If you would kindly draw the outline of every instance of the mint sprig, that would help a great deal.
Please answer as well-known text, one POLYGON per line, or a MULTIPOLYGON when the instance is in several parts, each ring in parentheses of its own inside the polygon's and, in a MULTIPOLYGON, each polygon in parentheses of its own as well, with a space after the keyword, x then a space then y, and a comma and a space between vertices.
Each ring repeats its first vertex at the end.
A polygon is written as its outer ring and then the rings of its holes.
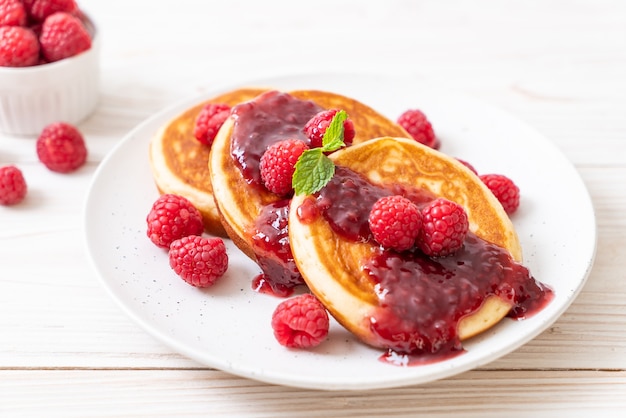
POLYGON ((303 152, 296 163, 294 173, 292 179, 292 184, 296 195, 305 194, 312 194, 322 189, 332 178, 335 171, 335 167, 333 161, 324 153, 335 151, 344 146, 344 122, 348 117, 345 111, 339 110, 334 116, 324 134, 322 140, 322 147, 312 148, 303 152))

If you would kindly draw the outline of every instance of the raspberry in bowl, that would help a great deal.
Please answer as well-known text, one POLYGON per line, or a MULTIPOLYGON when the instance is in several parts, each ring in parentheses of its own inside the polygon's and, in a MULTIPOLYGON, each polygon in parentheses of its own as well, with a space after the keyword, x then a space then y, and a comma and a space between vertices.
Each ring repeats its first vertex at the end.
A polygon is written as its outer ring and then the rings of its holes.
POLYGON ((73 0, 40 0, 25 2, 10 0, 4 3, 23 5, 26 19, 10 19, 11 24, 1 24, 5 12, 0 6, 0 132, 14 135, 35 135, 51 123, 62 121, 73 124, 79 123, 94 111, 99 97, 99 64, 100 38, 96 27, 91 18, 81 11, 73 0))

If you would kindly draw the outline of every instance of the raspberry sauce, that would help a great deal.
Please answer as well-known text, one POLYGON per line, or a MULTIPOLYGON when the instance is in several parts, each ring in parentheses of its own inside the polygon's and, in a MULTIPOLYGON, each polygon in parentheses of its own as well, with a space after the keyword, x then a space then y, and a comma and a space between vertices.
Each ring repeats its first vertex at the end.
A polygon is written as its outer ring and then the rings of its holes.
MULTIPOLYGON (((488 297, 496 296, 512 304, 508 317, 522 319, 533 315, 552 299, 553 294, 550 289, 533 278, 527 268, 513 260, 507 251, 483 240, 469 232, 461 249, 446 257, 431 258, 416 250, 397 252, 377 247, 371 256, 361 262, 362 267, 373 283, 379 300, 379 306, 370 319, 370 328, 380 344, 390 350, 381 359, 396 364, 420 364, 441 360, 462 353, 463 349, 457 331, 459 321, 479 309, 488 297)), ((385 187, 372 184, 364 177, 343 167, 337 167, 335 175, 329 184, 317 194, 315 208, 310 208, 311 200, 302 208, 303 222, 311 221, 306 216, 323 216, 335 233, 348 240, 365 242, 373 239, 367 227, 367 218, 372 205, 380 197, 392 194, 402 194, 420 206, 433 199, 433 195, 425 191, 404 189, 397 186, 385 187)))
POLYGON ((304 125, 315 115, 323 109, 311 101, 299 100, 288 94, 276 91, 270 91, 262 95, 253 101, 240 104, 233 108, 234 123, 231 140, 231 155, 248 183, 262 188, 259 166, 260 158, 269 145, 284 139, 299 139, 309 144, 309 140, 303 132, 304 125))
POLYGON ((252 237, 253 246, 258 264, 263 272, 253 280, 253 288, 260 292, 282 297, 290 296, 293 292, 293 288, 304 283, 303 279, 298 270, 293 258, 289 241, 288 231, 289 199, 285 199, 265 206, 255 224, 256 231, 252 237))
MULTIPOLYGON (((298 99, 286 93, 271 90, 252 101, 235 106, 232 111, 235 119, 231 139, 231 155, 247 183, 256 187, 263 188, 260 174, 259 163, 262 155, 269 146, 279 141, 287 139, 296 139, 304 141, 308 145, 310 141, 303 131, 304 125, 315 115, 323 109, 313 102, 298 99)), ((294 262, 289 243, 287 224, 290 199, 286 199, 265 205, 250 232, 257 261, 263 272, 253 280, 252 287, 259 292, 284 297, 291 295, 295 287, 305 283, 294 262)))

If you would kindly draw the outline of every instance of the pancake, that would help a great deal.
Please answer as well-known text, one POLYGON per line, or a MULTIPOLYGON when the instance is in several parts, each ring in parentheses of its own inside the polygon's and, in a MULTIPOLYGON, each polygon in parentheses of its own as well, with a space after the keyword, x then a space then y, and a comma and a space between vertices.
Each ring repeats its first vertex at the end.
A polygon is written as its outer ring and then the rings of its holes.
POLYGON ((206 232, 215 235, 226 236, 215 204, 207 166, 210 148, 202 144, 194 137, 195 120, 205 103, 222 103, 232 106, 251 99, 267 90, 258 88, 246 88, 227 92, 223 94, 193 106, 175 117, 160 129, 152 139, 150 144, 149 153, 152 172, 155 183, 160 193, 170 193, 184 196, 201 212, 206 232))
MULTIPOLYGON (((420 342, 390 341, 397 337, 384 338, 383 321, 388 322, 394 308, 392 296, 395 288, 380 279, 393 263, 406 258, 406 263, 394 268, 398 276, 428 257, 415 252, 401 256, 390 250, 384 250, 373 240, 355 242, 338 233, 326 217, 319 214, 316 204, 318 197, 299 195, 291 200, 289 215, 289 236, 293 257, 310 291, 315 294, 339 323, 369 345, 399 352, 420 351, 422 330, 415 325, 402 325, 404 332, 420 342), (373 261, 386 260, 387 264, 377 270, 373 261)), ((336 176, 345 172, 346 176, 355 174, 376 186, 394 187, 401 190, 426 190, 434 196, 443 197, 461 204, 467 212, 471 233, 476 242, 486 245, 523 274, 529 273, 520 263, 522 258, 521 247, 513 225, 501 205, 475 174, 455 159, 409 139, 384 137, 374 139, 338 151, 330 155, 336 166, 336 176)), ((444 339, 436 329, 437 337, 459 348, 460 342, 485 331, 510 313, 516 302, 505 296, 506 286, 502 285, 502 294, 485 294, 471 310, 455 314, 459 318, 436 318, 437 300, 425 295, 429 289, 408 294, 405 298, 418 300, 416 310, 424 309, 427 315, 435 314, 434 322, 443 321, 453 328, 444 339)), ((519 279, 541 295, 541 288, 529 275, 519 279)), ((410 321, 412 306, 396 316, 398 321, 410 321)), ((406 277, 404 286, 423 286, 415 277, 406 277)), ((437 263, 458 263, 454 258, 442 257, 437 263)), ((498 270, 499 263, 490 258, 488 264, 498 270)), ((462 299, 464 292, 460 291, 448 297, 462 299)), ((328 200, 344 199, 327 195, 328 200)), ((448 280, 442 275, 441 282, 448 280)))
MULTIPOLYGON (((298 90, 287 93, 275 91, 269 92, 233 110, 216 137, 212 145, 209 161, 209 165, 214 197, 226 232, 236 245, 251 258, 258 261, 258 253, 253 246, 254 225, 264 208, 285 199, 270 192, 260 184, 258 169, 251 167, 251 176, 245 176, 239 163, 232 156, 232 137, 239 112, 247 112, 262 100, 272 98, 277 103, 287 99, 308 102, 303 105, 312 114, 317 110, 330 109, 344 109, 354 124, 355 134, 353 145, 371 138, 385 135, 405 137, 410 136, 404 129, 372 108, 354 99, 334 93, 316 90, 298 90), (311 108, 307 103, 313 103, 315 107, 311 108)), ((278 124, 277 129, 282 129, 282 124, 289 125, 291 116, 289 109, 285 115, 272 115, 277 119, 272 122, 278 124)), ((305 122, 293 124, 290 136, 299 135, 303 139, 302 128, 305 122)), ((246 165, 257 164, 263 149, 259 149, 257 153, 246 165)), ((268 115, 259 115, 263 120, 259 125, 268 125, 265 119, 268 115)), ((277 141, 279 137, 273 138, 269 141, 277 141)))

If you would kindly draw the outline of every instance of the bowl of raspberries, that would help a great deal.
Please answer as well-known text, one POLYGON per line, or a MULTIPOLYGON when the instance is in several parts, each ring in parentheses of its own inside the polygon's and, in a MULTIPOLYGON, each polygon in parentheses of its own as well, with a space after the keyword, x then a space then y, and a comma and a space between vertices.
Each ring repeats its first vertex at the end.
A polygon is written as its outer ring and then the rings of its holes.
POLYGON ((99 37, 94 23, 80 8, 75 0, 0 0, 0 131, 8 134, 21 135, 32 135, 38 133, 48 124, 59 121, 75 124, 87 117, 96 107, 99 94, 99 37))

